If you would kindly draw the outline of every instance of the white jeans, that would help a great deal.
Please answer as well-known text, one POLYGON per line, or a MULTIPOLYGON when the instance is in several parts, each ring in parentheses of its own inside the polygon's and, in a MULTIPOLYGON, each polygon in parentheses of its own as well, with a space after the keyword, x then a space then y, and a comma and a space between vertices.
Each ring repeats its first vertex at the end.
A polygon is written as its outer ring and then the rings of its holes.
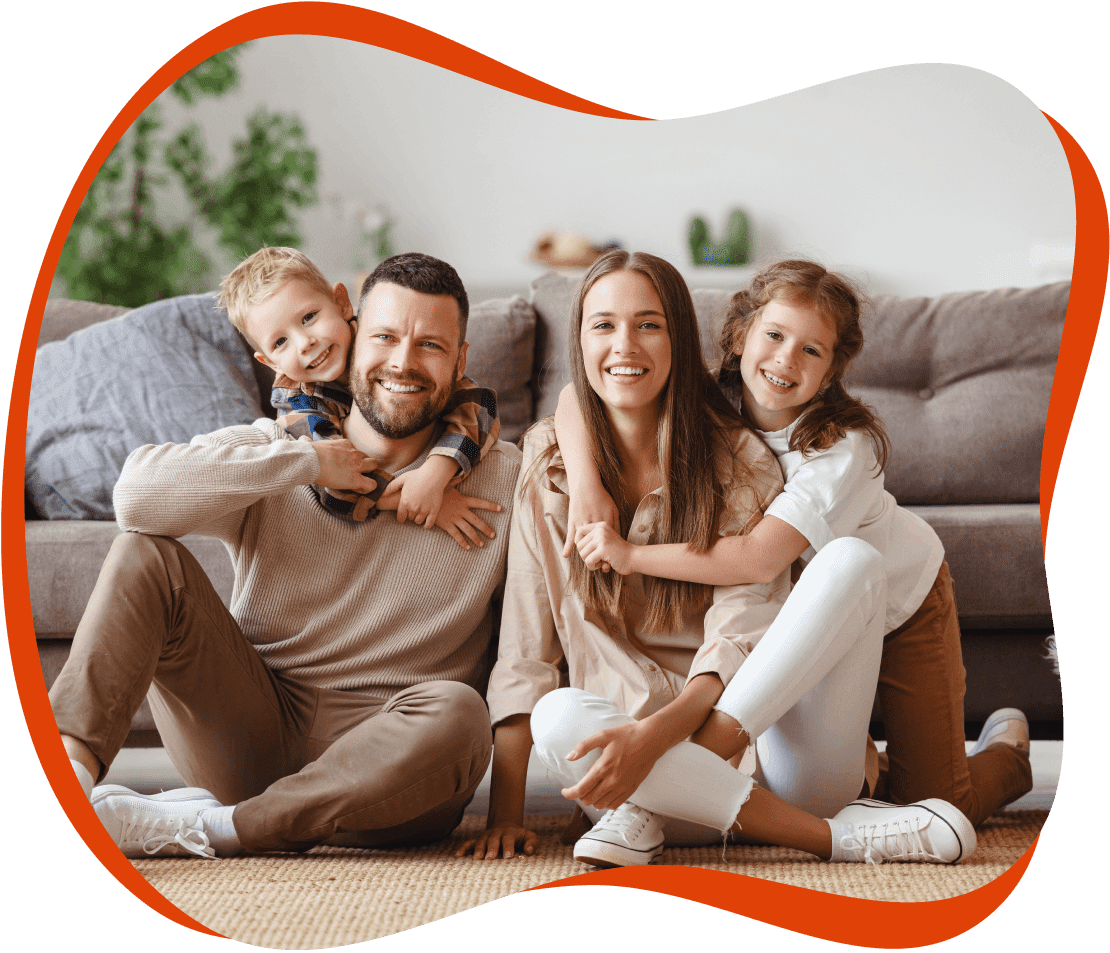
MULTIPOLYGON (((864 776, 867 731, 875 693, 885 629, 886 582, 881 555, 858 538, 841 538, 829 544, 811 561, 776 619, 725 690, 716 707, 737 720, 755 740, 760 763, 754 780, 777 796, 816 816, 831 817, 859 794, 864 776)), ((665 753, 630 799, 634 804, 688 824, 667 823, 668 843, 708 843, 730 827, 750 793, 753 780, 704 748, 684 740, 665 753)), ((582 778, 600 755, 598 749, 572 763, 565 758, 578 742, 603 729, 634 721, 606 700, 580 689, 566 688, 549 693, 538 702, 530 719, 534 743, 543 764, 570 787, 582 778)), ((586 808, 595 821, 600 812, 586 808)))

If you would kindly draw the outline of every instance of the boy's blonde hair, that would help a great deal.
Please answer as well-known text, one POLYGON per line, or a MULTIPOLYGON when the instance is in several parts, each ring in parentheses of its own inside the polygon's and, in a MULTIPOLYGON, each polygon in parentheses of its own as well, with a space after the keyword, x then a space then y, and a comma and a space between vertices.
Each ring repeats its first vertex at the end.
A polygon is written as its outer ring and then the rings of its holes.
POLYGON ((288 281, 296 279, 331 297, 332 289, 322 272, 304 253, 289 247, 265 247, 247 258, 221 280, 216 305, 226 311, 231 322, 256 348, 246 329, 245 323, 249 308, 263 302, 288 281))

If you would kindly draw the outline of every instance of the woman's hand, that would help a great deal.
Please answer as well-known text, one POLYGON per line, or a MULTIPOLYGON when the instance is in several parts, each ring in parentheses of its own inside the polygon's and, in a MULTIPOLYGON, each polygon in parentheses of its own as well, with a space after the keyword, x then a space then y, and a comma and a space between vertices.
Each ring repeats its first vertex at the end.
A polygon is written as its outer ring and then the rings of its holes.
POLYGON ((472 852, 475 859, 495 859, 500 855, 507 859, 512 858, 519 847, 523 845, 519 852, 523 855, 533 855, 538 843, 538 834, 512 822, 501 822, 489 828, 476 839, 467 840, 456 852, 455 857, 462 857, 472 852))
POLYGON ((579 801, 583 804, 605 810, 616 808, 627 801, 647 776, 667 747, 660 747, 656 735, 640 721, 603 730, 579 743, 566 757, 571 761, 577 760, 596 748, 603 749, 601 755, 583 778, 575 786, 561 790, 565 798, 579 801))
POLYGON ((633 557, 637 546, 629 542, 608 524, 603 522, 597 522, 580 528, 577 545, 578 551, 588 569, 608 571, 610 567, 622 576, 634 572, 633 557))

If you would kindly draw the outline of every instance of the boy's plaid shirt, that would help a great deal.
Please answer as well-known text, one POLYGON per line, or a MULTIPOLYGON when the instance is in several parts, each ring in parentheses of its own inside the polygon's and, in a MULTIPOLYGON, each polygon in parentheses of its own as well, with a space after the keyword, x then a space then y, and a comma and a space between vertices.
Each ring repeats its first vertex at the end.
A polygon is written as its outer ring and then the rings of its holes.
MULTIPOLYGON (((467 377, 456 382, 455 390, 440 418, 448 427, 430 453, 449 456, 459 465, 459 476, 465 476, 496 442, 500 431, 495 392, 478 386, 467 377)), ((342 422, 350 413, 352 402, 350 392, 337 382, 317 382, 299 383, 279 374, 272 391, 271 403, 278 412, 277 424, 294 438, 310 440, 343 439, 342 422)), ((394 475, 382 469, 376 469, 368 474, 376 483, 375 489, 366 494, 312 485, 323 506, 339 516, 360 522, 378 514, 377 501, 394 475)))

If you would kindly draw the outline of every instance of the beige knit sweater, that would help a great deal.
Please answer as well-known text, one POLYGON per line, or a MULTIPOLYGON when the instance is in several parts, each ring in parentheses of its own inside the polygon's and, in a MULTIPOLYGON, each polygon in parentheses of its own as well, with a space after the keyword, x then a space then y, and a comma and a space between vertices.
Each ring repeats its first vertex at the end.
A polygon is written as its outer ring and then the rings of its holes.
MULTIPOLYGON (((362 523, 348 522, 326 511, 309 486, 318 475, 318 460, 310 443, 292 440, 267 419, 251 425, 231 427, 182 443, 140 447, 128 457, 113 495, 117 519, 123 530, 175 537, 190 533, 216 537, 226 544, 236 569, 231 612, 269 667, 315 687, 365 692, 383 699, 410 685, 433 679, 455 679, 482 688, 492 627, 491 603, 503 587, 512 499, 521 453, 512 445, 500 441, 460 487, 462 493, 501 503, 503 512, 482 514, 498 535, 482 549, 462 550, 444 531, 399 523, 388 513, 362 523)), ((436 435, 409 469, 420 466, 434 442, 436 435)))

